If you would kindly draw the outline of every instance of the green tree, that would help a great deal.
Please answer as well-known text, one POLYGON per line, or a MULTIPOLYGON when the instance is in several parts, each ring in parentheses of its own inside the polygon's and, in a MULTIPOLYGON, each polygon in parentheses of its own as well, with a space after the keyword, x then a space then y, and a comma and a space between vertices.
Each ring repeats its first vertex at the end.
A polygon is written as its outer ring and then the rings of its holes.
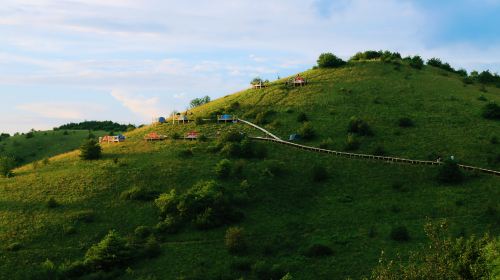
POLYGON ((462 171, 460 169, 457 162, 453 160, 449 159, 445 160, 443 164, 438 171, 437 180, 442 183, 449 184, 459 183, 464 179, 464 175, 462 171))
POLYGON ((190 101, 190 108, 198 107, 199 106, 210 102, 211 100, 212 99, 208 96, 203 96, 205 97, 197 98, 196 98, 190 101))
POLYGON ((116 231, 112 230, 98 243, 94 245, 86 252, 85 257, 84 263, 90 267, 94 270, 109 270, 115 267, 123 265, 127 263, 132 257, 131 251, 124 238, 121 237, 116 231))
POLYGON ((410 59, 410 66, 417 69, 422 69, 424 65, 424 63, 423 59, 419 56, 415 56, 410 59))
POLYGON ((340 67, 346 64, 347 63, 340 58, 331 53, 322 53, 319 57, 317 61, 318 67, 321 68, 335 68, 340 67))
POLYGON ((482 112, 482 116, 485 118, 490 119, 496 119, 500 120, 500 106, 495 103, 490 103, 486 105, 485 105, 482 112))
POLYGON ((229 252, 235 254, 244 252, 247 248, 247 244, 243 228, 237 227, 231 227, 227 229, 225 236, 225 245, 229 252))
POLYGON ((80 158, 84 160, 95 160, 100 158, 101 156, 102 151, 101 146, 94 140, 96 139, 88 139, 80 148, 80 158))
POLYGON ((12 170, 14 169, 15 165, 15 161, 14 159, 10 157, 9 157, 4 156, 0 157, 0 176, 7 177, 13 176, 12 175, 12 170))
POLYGON ((228 159, 224 159, 215 165, 215 172, 217 176, 218 177, 222 179, 228 178, 231 172, 231 163, 228 159))

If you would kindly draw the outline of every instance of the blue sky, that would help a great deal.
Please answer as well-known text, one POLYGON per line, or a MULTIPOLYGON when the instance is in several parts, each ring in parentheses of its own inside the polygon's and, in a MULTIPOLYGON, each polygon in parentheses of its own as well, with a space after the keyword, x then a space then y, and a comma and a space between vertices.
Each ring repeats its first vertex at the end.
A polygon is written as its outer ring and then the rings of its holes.
POLYGON ((424 58, 439 57, 458 68, 500 71, 500 0, 444 0, 440 1, 422 0, 331 0, 223 1, 99 0, 3 0, 0 11, 0 131, 12 133, 32 129, 48 129, 64 123, 95 119, 137 124, 150 122, 153 116, 165 115, 174 110, 183 110, 192 98, 207 95, 216 98, 247 87, 250 80, 256 76, 273 79, 311 68, 320 52, 333 52, 346 59, 356 52, 369 49, 386 49, 400 52, 404 55, 421 54, 424 58))

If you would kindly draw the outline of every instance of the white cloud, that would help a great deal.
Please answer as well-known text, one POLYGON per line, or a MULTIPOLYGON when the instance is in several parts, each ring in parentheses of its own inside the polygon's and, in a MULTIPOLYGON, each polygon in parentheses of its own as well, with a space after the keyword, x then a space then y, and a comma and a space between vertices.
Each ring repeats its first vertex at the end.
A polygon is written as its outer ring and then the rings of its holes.
POLYGON ((17 109, 32 113, 40 117, 52 119, 69 120, 80 120, 84 119, 88 116, 96 115, 106 110, 100 105, 80 103, 62 102, 41 102, 39 103, 31 103, 23 104, 16 106, 17 109))
POLYGON ((134 113, 141 117, 144 120, 149 120, 154 117, 160 116, 162 111, 159 107, 159 97, 146 97, 126 92, 122 90, 113 90, 110 95, 120 102, 124 106, 134 113))

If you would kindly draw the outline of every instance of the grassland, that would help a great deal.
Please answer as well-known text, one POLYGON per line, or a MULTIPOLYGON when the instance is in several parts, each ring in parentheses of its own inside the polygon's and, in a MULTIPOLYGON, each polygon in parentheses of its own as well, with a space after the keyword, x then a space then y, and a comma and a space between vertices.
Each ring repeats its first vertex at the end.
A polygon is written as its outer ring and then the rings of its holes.
MULTIPOLYGON (((59 130, 55 131, 38 131, 25 134, 13 136, 0 141, 0 156, 7 156, 14 157, 19 165, 25 164, 58 155, 70 151, 74 150, 80 146, 83 140, 88 138, 89 132, 85 130, 59 130)), ((96 136, 102 136, 106 132, 98 131, 96 132, 91 132, 96 136)))
MULTIPOLYGON (((249 251, 243 256, 232 256, 224 246, 225 227, 202 231, 188 225, 180 233, 161 236, 162 253, 159 257, 135 262, 122 269, 121 279, 211 279, 257 279, 255 272, 235 270, 232 264, 243 260, 251 265, 263 261, 293 275, 294 279, 357 279, 368 275, 376 264, 382 250, 390 257, 420 249, 425 240, 423 226, 426 221, 447 218, 451 225, 450 233, 454 236, 489 233, 495 236, 500 234, 498 210, 500 178, 471 173, 460 185, 439 185, 435 179, 436 169, 432 167, 398 165, 338 158, 266 143, 268 154, 264 159, 230 159, 243 167, 243 172, 224 181, 216 178, 213 167, 225 156, 213 152, 214 140, 210 138, 207 142, 172 140, 151 143, 141 140, 146 133, 153 131, 170 136, 196 130, 210 137, 232 126, 254 136, 261 133, 241 124, 189 124, 181 125, 166 124, 141 128, 129 133, 125 143, 103 145, 103 160, 82 162, 75 151, 53 157, 48 165, 34 169, 30 164, 16 169, 14 178, 0 180, 0 278, 27 279, 39 273, 41 263, 48 259, 58 264, 81 259, 89 247, 100 240, 112 228, 124 236, 131 236, 137 226, 154 226, 158 221, 158 212, 152 201, 131 201, 120 199, 120 193, 136 186, 162 193, 175 189, 181 194, 200 180, 216 180, 224 186, 234 186, 247 179, 250 186, 250 201, 242 207, 246 218, 236 225, 243 227, 249 238, 249 251), (333 249, 333 255, 319 258, 305 256, 304 252, 311 244, 325 244, 333 249), (408 242, 397 242, 388 237, 391 229, 402 225, 407 227, 411 238, 408 242), (323 165, 330 174, 325 182, 312 181, 312 167, 323 165), (277 164, 284 168, 274 175, 267 172, 268 166, 277 164), (50 209, 45 202, 53 197, 61 206, 50 209), (192 149, 192 157, 182 153, 187 149, 192 149), (15 242, 17 250, 10 249, 15 242)), ((301 128, 296 115, 305 111, 317 135, 307 143, 314 146, 329 138, 331 149, 343 149, 347 136, 346 126, 353 115, 368 121, 375 136, 360 138, 360 151, 370 153, 381 145, 389 155, 426 159, 431 155, 456 156, 461 162, 498 169, 498 164, 488 159, 500 153, 500 146, 489 141, 500 131, 500 122, 482 119, 481 108, 487 103, 477 98, 500 102, 500 89, 489 87, 482 93, 476 85, 464 86, 458 76, 430 67, 420 70, 376 62, 354 64, 335 70, 311 70, 302 74, 310 80, 308 87, 287 89, 279 81, 262 90, 247 90, 219 99, 188 112, 192 119, 229 111, 251 121, 264 111, 268 129, 284 138, 301 128), (416 125, 410 128, 398 127, 400 117, 410 117, 416 125)))

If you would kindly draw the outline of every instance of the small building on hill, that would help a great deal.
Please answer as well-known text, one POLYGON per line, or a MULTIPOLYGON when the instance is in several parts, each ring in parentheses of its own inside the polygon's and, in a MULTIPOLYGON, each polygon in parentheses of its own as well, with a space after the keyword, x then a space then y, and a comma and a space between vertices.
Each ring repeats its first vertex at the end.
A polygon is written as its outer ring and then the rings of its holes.
POLYGON ((126 138, 124 135, 118 134, 120 135, 113 136, 109 135, 107 136, 99 137, 99 143, 116 143, 123 142, 127 139, 126 138))
POLYGON ((292 78, 287 81, 287 85, 290 85, 295 87, 300 86, 304 86, 308 84, 308 83, 307 79, 303 78, 299 73, 296 77, 292 78))
POLYGON ((149 133, 144 137, 144 140, 149 141, 158 141, 163 140, 167 137, 157 134, 159 133, 153 132, 149 133))
POLYGON ((217 122, 223 121, 224 122, 229 122, 227 121, 233 122, 237 122, 238 119, 237 116, 228 114, 225 114, 221 115, 217 115, 217 122))
POLYGON ((193 140, 198 139, 199 135, 200 134, 196 131, 191 131, 189 132, 188 132, 184 138, 186 139, 193 140))
POLYGON ((180 124, 178 123, 188 123, 189 121, 189 119, 187 115, 183 114, 176 114, 178 115, 173 115, 172 119, 174 124, 176 123, 180 124))

